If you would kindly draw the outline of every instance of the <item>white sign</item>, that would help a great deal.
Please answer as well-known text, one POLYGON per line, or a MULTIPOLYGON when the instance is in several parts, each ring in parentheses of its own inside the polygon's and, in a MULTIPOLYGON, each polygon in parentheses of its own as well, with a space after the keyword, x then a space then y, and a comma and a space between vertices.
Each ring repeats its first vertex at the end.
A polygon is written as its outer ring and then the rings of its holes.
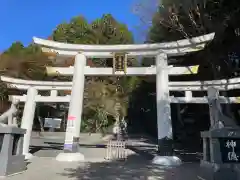
POLYGON ((61 127, 61 123, 62 119, 58 118, 45 118, 45 120, 44 127, 49 128, 55 128, 59 129, 61 127))

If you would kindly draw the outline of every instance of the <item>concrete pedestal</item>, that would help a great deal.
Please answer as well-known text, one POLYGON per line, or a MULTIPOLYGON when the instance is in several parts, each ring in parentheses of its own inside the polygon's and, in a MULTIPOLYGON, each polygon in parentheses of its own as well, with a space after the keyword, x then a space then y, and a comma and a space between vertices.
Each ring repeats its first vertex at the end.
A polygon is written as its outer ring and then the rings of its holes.
POLYGON ((26 163, 24 160, 25 156, 22 154, 23 138, 24 133, 26 133, 26 130, 20 128, 12 127, 0 127, 0 134, 2 141, 1 143, 0 141, 1 146, 0 161, 0 176, 3 177, 15 174, 22 172, 26 170, 26 163))
POLYGON ((76 153, 61 153, 57 155, 56 160, 62 162, 84 162, 85 159, 83 154, 82 154, 78 152, 76 153))
POLYGON ((25 156, 25 160, 29 160, 33 158, 34 156, 30 153, 24 153, 23 155, 25 156))
POLYGON ((217 128, 207 131, 201 132, 201 136, 203 139, 203 158, 200 165, 201 166, 200 177, 205 179, 210 177, 210 180, 227 180, 225 179, 234 180, 238 180, 240 177, 240 162, 239 157, 240 153, 239 149, 240 139, 240 128, 223 128, 219 129, 217 128), (234 154, 234 159, 231 158, 231 154, 234 154))
POLYGON ((178 166, 182 164, 181 158, 180 160, 178 157, 174 156, 156 156, 152 161, 153 164, 156 164, 162 166, 170 167, 174 166, 178 166))

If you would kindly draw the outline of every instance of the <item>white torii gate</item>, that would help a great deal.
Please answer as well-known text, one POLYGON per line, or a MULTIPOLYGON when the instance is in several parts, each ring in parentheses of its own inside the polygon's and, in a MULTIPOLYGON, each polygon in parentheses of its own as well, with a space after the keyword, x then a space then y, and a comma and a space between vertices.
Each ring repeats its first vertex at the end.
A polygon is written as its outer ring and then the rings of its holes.
MULTIPOLYGON (((72 90, 72 82, 62 82, 40 81, 32 81, 13 78, 1 76, 1 80, 7 83, 8 87, 11 88, 23 89, 28 90, 28 95, 18 96, 11 96, 9 100, 16 99, 21 101, 26 102, 24 109, 24 114, 22 120, 22 128, 27 129, 27 133, 24 137, 24 153, 29 159, 30 155, 28 154, 29 148, 29 143, 33 120, 35 109, 35 102, 70 102, 70 96, 57 96, 57 90, 72 90), (37 95, 37 90, 51 90, 51 96, 43 96, 37 95)), ((169 82, 168 85, 170 91, 185 91, 185 97, 172 97, 174 96, 169 97, 169 103, 208 103, 208 99, 205 97, 192 97, 192 91, 206 91, 210 87, 214 87, 220 90, 225 91, 233 89, 240 89, 240 78, 233 78, 227 80, 207 81, 199 82, 201 81, 175 82, 169 82)), ((240 97, 226 97, 222 96, 219 101, 222 103, 240 103, 240 97)), ((160 124, 158 120, 158 126, 160 124)), ((90 74, 94 75, 93 72, 90 74)))
MULTIPOLYGON (((240 89, 240 78, 234 78, 230 79, 226 79, 210 81, 193 81, 179 82, 175 81, 173 82, 169 82, 168 87, 169 85, 169 91, 173 91, 180 92, 185 91, 185 97, 180 97, 170 96, 169 99, 170 103, 190 103, 199 104, 208 103, 208 97, 193 97, 191 92, 198 91, 207 91, 209 87, 214 87, 221 91, 227 91, 235 89, 240 89)), ((40 81, 26 80, 2 76, 0 78, 3 82, 7 83, 7 87, 17 89, 23 90, 27 90, 32 87, 40 91, 43 90, 50 90, 50 96, 46 96, 36 95, 34 100, 37 102, 70 102, 70 97, 72 97, 68 95, 62 96, 57 96, 57 91, 62 90, 71 90, 73 82, 62 82, 44 81, 40 81)), ((231 97, 219 96, 220 103, 240 103, 240 97, 231 97)), ((27 95, 10 95, 9 100, 17 99, 21 102, 27 102, 27 95)))
MULTIPOLYGON (((71 90, 73 82, 63 82, 41 81, 25 80, 3 76, 1 76, 1 80, 7 83, 8 88, 15 88, 23 90, 28 90, 28 95, 24 95, 20 96, 18 95, 14 95, 10 96, 10 101, 16 99, 22 102, 26 102, 24 109, 24 114, 22 118, 22 128, 27 129, 27 133, 24 137, 24 147, 23 151, 28 159, 31 155, 28 153, 29 149, 29 144, 33 121, 35 109, 35 102, 70 102, 70 95, 62 96, 57 96, 57 90, 71 90), (51 90, 51 96, 41 96, 37 94, 37 90, 51 90)), ((185 97, 179 97, 169 96, 169 103, 208 103, 208 97, 193 97, 191 92, 198 91, 206 91, 210 87, 214 87, 221 91, 225 91, 235 89, 240 89, 240 78, 234 78, 226 80, 204 81, 201 82, 199 81, 175 82, 169 82, 168 85, 170 91, 185 91, 185 97)), ((240 97, 229 97, 219 96, 220 103, 240 103, 240 97)), ((182 73, 184 71, 178 71, 178 73, 182 73)))
MULTIPOLYGON (((12 88, 23 89, 28 90, 27 96, 25 95, 20 96, 16 95, 10 96, 10 100, 16 99, 22 102, 26 102, 24 109, 24 114, 22 118, 22 126, 20 127, 27 129, 27 133, 24 137, 24 146, 23 151, 27 159, 32 156, 28 153, 29 149, 29 144, 33 121, 35 109, 35 102, 70 102, 70 95, 62 96, 57 96, 57 90, 71 90, 72 86, 72 82, 59 82, 43 81, 39 81, 25 80, 1 76, 1 80, 7 83, 8 88, 12 88), (37 95, 37 90, 51 90, 51 96, 43 96, 37 95)), ((173 96, 169 97, 169 103, 208 103, 208 97, 193 97, 191 92, 198 91, 206 91, 210 87, 214 87, 222 91, 225 91, 233 89, 240 89, 240 78, 233 78, 226 80, 206 81, 198 82, 200 81, 177 82, 169 82, 168 86, 170 91, 185 91, 185 97, 175 97, 173 96)), ((240 103, 240 97, 227 97, 221 96, 219 99, 221 103, 240 103)))
MULTIPOLYGON (((206 42, 212 40, 214 36, 214 33, 190 39, 187 39, 174 42, 155 44, 124 45, 78 45, 62 43, 38 38, 33 38, 35 44, 41 45, 44 52, 51 52, 61 57, 75 56, 75 61, 73 73, 73 80, 70 103, 68 115, 68 121, 66 133, 66 137, 64 147, 65 152, 58 155, 57 160, 62 161, 80 161, 84 160, 84 156, 78 152, 78 144, 80 131, 83 100, 83 96, 85 75, 88 74, 86 70, 86 62, 88 57, 101 58, 109 58, 113 57, 114 53, 127 53, 127 57, 144 56, 156 58, 156 67, 153 68, 156 75, 157 111, 158 135, 159 147, 161 155, 155 158, 156 162, 170 160, 172 164, 178 164, 180 160, 173 157, 171 144, 172 136, 172 127, 170 111, 169 90, 169 82, 168 77, 169 73, 168 62, 167 63, 168 56, 184 55, 186 53, 199 50, 204 47, 206 42)), ((134 69, 127 68, 125 73, 123 72, 116 72, 112 69, 103 71, 105 75, 147 75, 147 68, 142 68, 142 71, 136 69, 134 73, 130 73, 134 69)), ((102 75, 95 69, 90 68, 91 73, 97 75, 102 75)))
POLYGON ((22 90, 26 90, 27 88, 27 95, 10 95, 8 100, 12 101, 16 100, 20 102, 25 102, 22 118, 21 124, 21 128, 26 129, 26 133, 24 134, 23 147, 23 154, 25 155, 25 159, 31 159, 32 155, 32 154, 29 153, 29 149, 31 136, 32 129, 34 118, 35 111, 36 107, 36 102, 69 102, 70 98, 70 96, 69 95, 63 96, 58 96, 58 90, 62 90, 60 86, 56 91, 57 83, 54 87, 48 84, 54 84, 54 82, 47 82, 48 85, 44 85, 44 81, 38 81, 39 85, 38 87, 35 80, 36 85, 32 85, 30 84, 34 84, 34 81, 29 81, 18 79, 7 77, 1 76, 1 80, 7 83, 8 88, 16 88, 22 90), (44 96, 38 95, 38 90, 44 90, 50 90, 50 96, 44 96))

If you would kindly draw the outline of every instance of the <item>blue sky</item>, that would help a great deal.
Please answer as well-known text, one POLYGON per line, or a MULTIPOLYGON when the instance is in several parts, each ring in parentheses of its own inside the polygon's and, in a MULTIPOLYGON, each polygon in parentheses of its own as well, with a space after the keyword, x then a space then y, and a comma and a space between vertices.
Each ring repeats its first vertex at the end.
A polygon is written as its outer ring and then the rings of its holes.
POLYGON ((54 28, 61 22, 70 20, 73 16, 82 15, 90 21, 98 17, 105 13, 110 13, 119 21, 127 24, 130 30, 134 32, 135 36, 138 34, 144 34, 138 32, 140 21, 138 17, 132 13, 133 6, 134 4, 133 0, 100 0, 57 0, 0 0, 0 20, 1 24, 0 29, 0 52, 6 49, 10 46, 12 42, 20 41, 27 45, 32 41, 32 37, 35 36, 45 38, 50 35, 54 28))

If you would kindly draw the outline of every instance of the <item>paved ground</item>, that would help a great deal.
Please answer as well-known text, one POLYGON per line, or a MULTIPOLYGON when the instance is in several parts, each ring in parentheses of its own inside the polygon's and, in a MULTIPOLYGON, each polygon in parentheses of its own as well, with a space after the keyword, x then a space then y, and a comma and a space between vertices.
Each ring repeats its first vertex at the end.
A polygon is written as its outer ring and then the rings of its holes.
POLYGON ((6 180, 45 180, 197 180, 197 172, 198 166, 195 164, 186 164, 180 167, 167 170, 161 169, 160 167, 152 165, 148 162, 136 156, 131 156, 128 161, 124 162, 102 162, 80 163, 61 163, 56 161, 52 158, 41 158, 35 157, 32 161, 28 166, 28 170, 21 174, 10 177, 4 178, 6 180))
MULTIPOLYGON (((31 152, 35 155, 33 156, 42 157, 52 157, 54 158, 62 151, 63 147, 64 139, 64 135, 61 133, 56 133, 54 136, 54 133, 46 133, 44 137, 34 137, 32 140, 32 144, 35 145, 31 148, 31 152)), ((93 135, 85 134, 81 134, 80 139, 80 145, 81 147, 80 152, 85 155, 86 159, 95 159, 93 160, 99 159, 103 160, 105 156, 105 152, 104 141, 102 140, 102 136, 99 134, 91 134, 93 135)))
MULTIPOLYGON (((6 178, 4 180, 53 180, 198 180, 197 176, 199 172, 199 167, 198 163, 193 164, 191 163, 187 163, 179 167, 170 169, 163 169, 158 166, 151 164, 151 157, 145 156, 141 154, 144 149, 148 151, 154 149, 155 145, 148 142, 144 138, 130 139, 129 144, 135 147, 136 153, 131 153, 125 162, 113 161, 105 161, 103 157, 105 156, 105 149, 100 146, 95 146, 98 144, 102 144, 103 142, 100 136, 94 136, 82 135, 81 142, 82 146, 81 150, 88 162, 82 163, 69 163, 57 162, 54 157, 61 151, 62 145, 58 144, 45 143, 42 149, 37 149, 38 151, 34 152, 35 156, 28 165, 28 169, 24 173, 6 178)), ((61 142, 62 138, 59 138, 59 142, 61 142)))

